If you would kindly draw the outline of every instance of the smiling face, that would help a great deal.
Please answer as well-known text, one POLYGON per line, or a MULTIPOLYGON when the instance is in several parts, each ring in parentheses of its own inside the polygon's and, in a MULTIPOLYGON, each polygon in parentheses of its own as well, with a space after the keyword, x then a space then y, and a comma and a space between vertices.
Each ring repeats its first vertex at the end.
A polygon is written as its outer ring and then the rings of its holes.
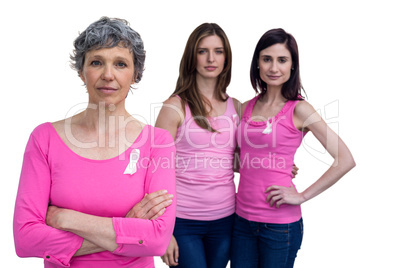
POLYGON ((260 51, 258 62, 259 69, 259 73, 262 80, 266 83, 268 88, 278 87, 281 88, 283 84, 289 80, 291 73, 292 64, 292 60, 290 52, 284 44, 275 44, 260 51))
POLYGON ((196 67, 198 79, 202 78, 207 79, 213 78, 216 79, 222 71, 224 67, 225 59, 225 55, 223 43, 220 37, 216 35, 211 35, 201 39, 197 48, 197 63, 196 67))
POLYGON ((104 101, 106 105, 112 104, 117 105, 124 102, 131 85, 135 83, 135 75, 134 62, 132 54, 127 48, 117 46, 112 48, 103 48, 96 50, 91 50, 85 54, 85 60, 82 72, 80 74, 81 79, 86 85, 89 96, 89 102, 97 104, 104 101))

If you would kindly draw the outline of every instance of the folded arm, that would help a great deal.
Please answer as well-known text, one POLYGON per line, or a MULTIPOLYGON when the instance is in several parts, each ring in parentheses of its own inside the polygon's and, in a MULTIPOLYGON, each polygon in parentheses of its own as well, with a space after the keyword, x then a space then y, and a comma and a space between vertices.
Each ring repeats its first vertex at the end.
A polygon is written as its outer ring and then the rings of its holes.
MULTIPOLYGON (((173 230, 175 215, 175 199, 167 209, 165 203, 161 207, 155 204, 154 192, 161 189, 167 190, 169 194, 175 194, 175 184, 174 165, 165 168, 161 168, 153 165, 160 163, 159 158, 174 158, 174 145, 163 149, 151 148, 151 164, 147 170, 144 190, 148 193, 143 200, 129 211, 125 217, 107 218, 90 215, 71 210, 65 210, 55 207, 49 207, 51 183, 51 173, 47 157, 48 149, 48 140, 44 139, 39 143, 35 135, 31 135, 26 149, 14 213, 14 233, 15 247, 18 257, 39 257, 61 266, 69 266, 72 257, 108 250, 116 254, 130 256, 143 256, 162 255, 167 247, 173 230), (46 216, 52 214, 60 216, 49 221, 46 216), (131 217, 144 217, 152 220, 141 219, 131 217), (64 221, 66 215, 68 220, 64 221), (49 224, 45 224, 47 219, 49 224)), ((165 135, 155 137, 154 145, 163 142, 172 143, 170 135, 166 131, 165 135), (171 140, 166 141, 166 136, 171 140)), ((173 198, 165 194, 166 200, 173 198)))
MULTIPOLYGON (((116 250, 118 246, 116 242, 116 234, 113 225, 113 218, 101 217, 91 215, 68 209, 59 208, 55 206, 49 206, 46 218, 46 224, 57 229, 70 232, 84 238, 84 240, 81 246, 74 256, 86 255, 107 250, 112 252, 116 250)), ((173 195, 168 194, 166 190, 160 190, 147 195, 127 213, 126 218, 133 218, 149 220, 152 219, 156 219, 164 213, 167 207, 172 204, 173 195)))

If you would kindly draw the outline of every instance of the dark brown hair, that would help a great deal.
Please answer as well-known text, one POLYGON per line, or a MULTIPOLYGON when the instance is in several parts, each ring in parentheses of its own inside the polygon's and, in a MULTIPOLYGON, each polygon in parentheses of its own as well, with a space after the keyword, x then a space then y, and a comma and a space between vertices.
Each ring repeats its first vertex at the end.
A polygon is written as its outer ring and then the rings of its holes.
POLYGON ((290 34, 286 32, 283 29, 279 28, 277 29, 272 29, 268 31, 261 37, 256 46, 253 56, 250 71, 250 79, 253 87, 256 92, 264 95, 268 89, 267 90, 267 85, 261 78, 259 74, 258 63, 260 52, 270 46, 277 44, 284 44, 289 51, 291 55, 292 61, 292 69, 290 77, 288 81, 283 84, 281 91, 283 97, 289 100, 302 100, 301 91, 304 90, 301 83, 299 65, 299 56, 298 47, 295 38, 290 34))
POLYGON ((226 93, 226 89, 230 82, 231 78, 232 56, 230 45, 226 35, 220 26, 214 23, 203 23, 194 30, 189 37, 181 60, 180 67, 179 76, 177 81, 176 88, 172 96, 177 95, 179 96, 183 102, 188 104, 195 122, 202 128, 210 131, 215 132, 206 119, 210 110, 212 109, 210 102, 202 96, 197 87, 196 79, 197 53, 197 49, 200 42, 204 37, 215 35, 221 38, 224 47, 225 63, 222 72, 218 75, 215 93, 215 97, 220 100, 225 101, 227 100, 226 93))

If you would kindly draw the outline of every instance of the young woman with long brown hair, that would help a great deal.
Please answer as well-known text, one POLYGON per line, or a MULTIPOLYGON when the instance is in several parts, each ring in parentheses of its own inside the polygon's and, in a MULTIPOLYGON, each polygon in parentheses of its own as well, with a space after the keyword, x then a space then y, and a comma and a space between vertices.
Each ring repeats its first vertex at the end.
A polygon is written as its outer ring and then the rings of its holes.
POLYGON ((222 268, 226 267, 229 259, 233 220, 235 208, 235 190, 233 166, 234 151, 236 147, 235 134, 239 120, 237 109, 241 104, 226 94, 226 89, 230 82, 231 76, 231 48, 227 37, 223 30, 215 23, 204 23, 195 29, 189 38, 184 51, 180 66, 180 72, 175 91, 170 98, 166 100, 156 122, 156 126, 168 130, 174 139, 177 151, 176 164, 177 204, 176 223, 173 237, 166 253, 162 258, 165 263, 171 266, 185 267, 222 268))

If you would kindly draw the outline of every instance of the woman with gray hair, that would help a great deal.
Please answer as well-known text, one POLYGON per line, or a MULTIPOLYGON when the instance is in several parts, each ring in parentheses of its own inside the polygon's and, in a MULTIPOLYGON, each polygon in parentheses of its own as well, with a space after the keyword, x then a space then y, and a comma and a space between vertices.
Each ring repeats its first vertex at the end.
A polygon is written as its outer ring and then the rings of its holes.
POLYGON ((59 122, 41 124, 33 130, 26 147, 14 213, 14 236, 17 255, 21 257, 44 257, 44 267, 154 267, 152 256, 163 255, 171 238, 175 217, 175 147, 169 132, 146 125, 133 118, 125 109, 125 100, 131 86, 140 81, 144 68, 145 53, 140 35, 129 27, 125 20, 104 17, 89 26, 74 42, 75 50, 71 57, 72 65, 84 83, 88 93, 88 107, 82 112, 59 122))

